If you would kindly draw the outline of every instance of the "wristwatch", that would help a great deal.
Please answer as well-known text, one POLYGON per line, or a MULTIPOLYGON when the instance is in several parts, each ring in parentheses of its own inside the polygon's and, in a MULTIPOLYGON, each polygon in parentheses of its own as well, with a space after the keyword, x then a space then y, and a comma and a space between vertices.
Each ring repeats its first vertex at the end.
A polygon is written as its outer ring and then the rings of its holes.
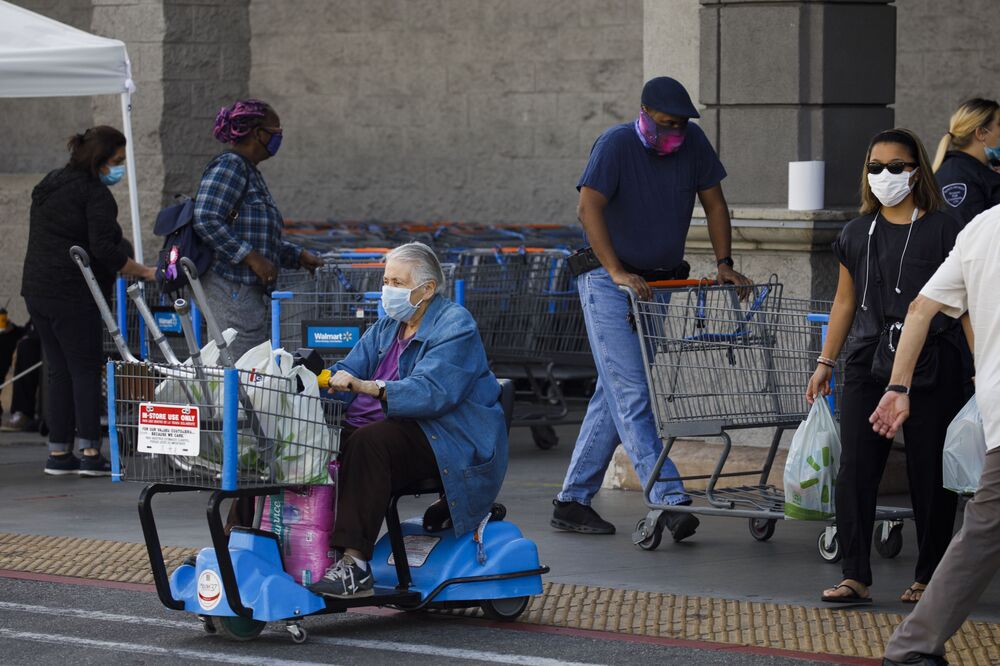
POLYGON ((728 256, 717 260, 717 266, 720 266, 724 264, 732 268, 734 267, 735 263, 731 256, 728 256))
POLYGON ((385 399, 386 385, 386 381, 379 379, 373 381, 378 389, 377 399, 381 401, 385 399))
POLYGON ((884 393, 893 392, 901 393, 905 395, 910 395, 910 388, 906 386, 897 384, 889 384, 885 389, 884 393))

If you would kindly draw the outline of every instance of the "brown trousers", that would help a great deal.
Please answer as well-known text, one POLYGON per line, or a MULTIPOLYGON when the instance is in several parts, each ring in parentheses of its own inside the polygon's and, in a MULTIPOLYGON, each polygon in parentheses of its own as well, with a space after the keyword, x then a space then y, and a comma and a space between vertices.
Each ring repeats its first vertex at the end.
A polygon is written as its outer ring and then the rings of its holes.
MULTIPOLYGON (((336 523, 329 545, 341 549, 350 548, 362 552, 366 560, 371 558, 392 493, 416 482, 430 478, 441 479, 434 453, 423 431, 415 421, 387 419, 355 429, 345 426, 341 442, 340 467, 338 482, 336 523)), ((253 520, 254 502, 247 500, 239 500, 233 503, 227 521, 227 532, 233 525, 250 526, 253 520)))
POLYGON ((336 524, 329 545, 341 549, 350 548, 360 551, 367 561, 371 558, 392 493, 422 480, 441 477, 433 450, 419 425, 413 421, 387 419, 358 428, 342 439, 336 524))

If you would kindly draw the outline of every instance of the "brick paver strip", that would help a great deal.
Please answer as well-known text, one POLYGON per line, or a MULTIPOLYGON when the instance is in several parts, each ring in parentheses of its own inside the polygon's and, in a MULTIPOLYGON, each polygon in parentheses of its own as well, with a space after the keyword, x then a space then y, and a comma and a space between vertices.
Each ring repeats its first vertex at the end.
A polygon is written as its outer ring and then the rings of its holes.
MULTIPOLYGON (((528 623, 640 635, 862 657, 878 657, 901 616, 897 614, 843 610, 616 589, 547 582, 543 594, 535 597, 520 621, 528 623)), ((152 584, 145 545, 104 540, 0 533, 0 569, 6 570, 134 583, 152 584)), ((982 622, 967 622, 949 644, 948 659, 954 664, 973 666, 1000 662, 1000 625, 982 622)), ((168 569, 172 569, 196 549, 169 547, 162 549, 168 569)), ((481 611, 470 609, 459 614, 474 616, 481 611)))

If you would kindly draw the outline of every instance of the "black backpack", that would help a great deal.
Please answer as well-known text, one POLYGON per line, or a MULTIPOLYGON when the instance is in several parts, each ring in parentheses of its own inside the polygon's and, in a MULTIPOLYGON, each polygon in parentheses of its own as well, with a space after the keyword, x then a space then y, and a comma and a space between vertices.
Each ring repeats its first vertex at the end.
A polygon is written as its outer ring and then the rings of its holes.
MULTIPOLYGON (((181 257, 187 257, 194 263, 199 276, 203 275, 211 266, 214 259, 214 252, 202 239, 193 228, 194 212, 194 200, 184 195, 178 195, 180 202, 162 209, 158 215, 154 227, 154 234, 165 239, 158 256, 156 267, 156 280, 161 292, 168 294, 178 291, 187 285, 188 281, 178 263, 181 257)), ((242 193, 227 217, 230 222, 236 220, 248 192, 250 181, 250 172, 248 166, 246 181, 242 193)))

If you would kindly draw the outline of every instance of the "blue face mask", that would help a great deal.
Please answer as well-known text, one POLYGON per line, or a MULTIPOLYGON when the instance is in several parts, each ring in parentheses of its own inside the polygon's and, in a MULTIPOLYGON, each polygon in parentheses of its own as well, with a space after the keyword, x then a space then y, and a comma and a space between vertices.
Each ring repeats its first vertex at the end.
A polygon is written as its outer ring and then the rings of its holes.
MULTIPOLYGON (((995 162, 1000 162, 1000 143, 995 147, 990 147, 984 143, 984 148, 986 157, 988 161, 995 162)), ((984 128, 987 133, 992 133, 991 130, 984 128)))
POLYGON ((382 289, 381 300, 383 308, 388 316, 396 321, 407 322, 411 319, 417 310, 420 304, 419 302, 415 305, 410 302, 410 296, 413 290, 414 290, 424 285, 419 285, 413 289, 385 285, 382 289))
POLYGON ((111 166, 107 174, 103 173, 99 174, 100 181, 107 186, 111 186, 117 184, 123 178, 126 173, 126 169, 125 165, 111 166))
POLYGON ((270 133, 266 128, 262 131, 269 132, 269 139, 264 145, 265 149, 269 156, 275 156, 280 148, 282 142, 283 134, 282 132, 278 132, 270 133))

